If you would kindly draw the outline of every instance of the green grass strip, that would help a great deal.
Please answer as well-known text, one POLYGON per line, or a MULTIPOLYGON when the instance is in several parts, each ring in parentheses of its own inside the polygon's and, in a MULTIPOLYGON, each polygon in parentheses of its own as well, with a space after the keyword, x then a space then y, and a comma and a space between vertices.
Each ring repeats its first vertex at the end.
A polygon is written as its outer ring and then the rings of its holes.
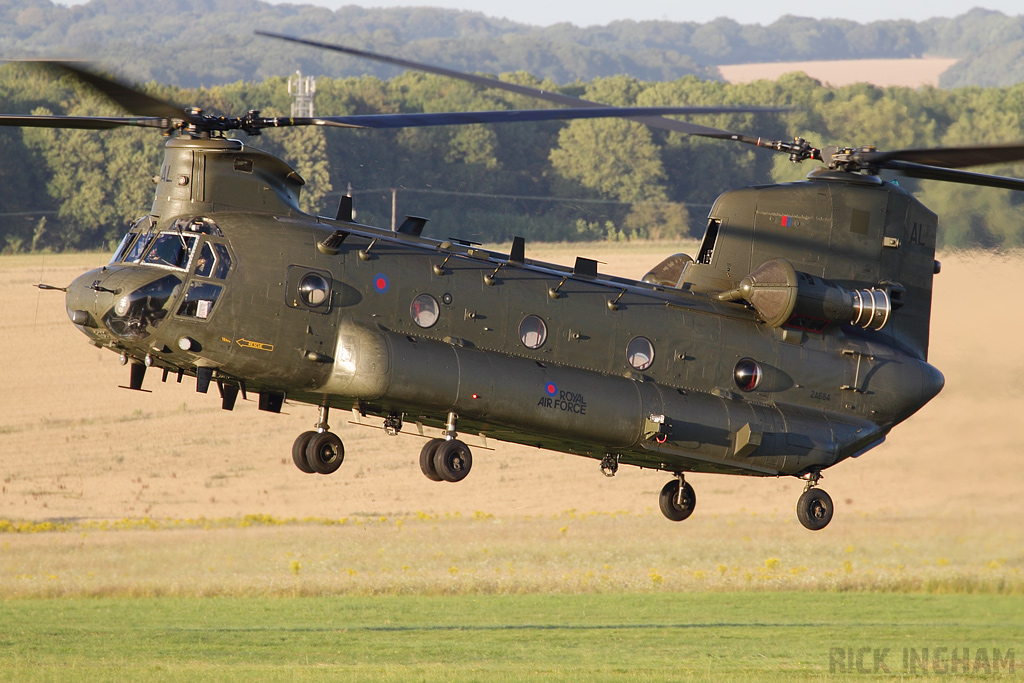
POLYGON ((35 681, 376 680, 473 681, 566 680, 755 680, 776 681, 836 676, 856 681, 877 675, 942 675, 944 680, 995 676, 1009 680, 1024 670, 1024 642, 1024 597, 984 595, 745 593, 407 597, 78 599, 0 601, 0 680, 35 681))

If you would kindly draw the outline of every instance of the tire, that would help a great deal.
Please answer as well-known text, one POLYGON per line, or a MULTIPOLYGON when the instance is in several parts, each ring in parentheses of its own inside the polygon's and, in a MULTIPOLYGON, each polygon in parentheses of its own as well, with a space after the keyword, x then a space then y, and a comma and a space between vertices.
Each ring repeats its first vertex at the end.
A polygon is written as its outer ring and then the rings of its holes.
POLYGON ((444 481, 457 482, 465 478, 468 474, 472 465, 472 456, 469 447, 461 441, 454 439, 439 445, 434 456, 434 468, 436 472, 444 481))
POLYGON ((833 500, 823 489, 811 488, 803 493, 798 500, 796 510, 799 521, 806 528, 813 531, 821 530, 828 525, 832 518, 834 510, 833 500))
POLYGON ((665 517, 672 521, 683 521, 691 515, 695 507, 696 501, 695 491, 690 484, 684 482, 682 496, 682 506, 677 503, 677 496, 679 489, 679 480, 670 480, 663 488, 660 494, 659 501, 660 507, 665 517))
POLYGON ((419 461, 422 473, 430 480, 437 482, 443 481, 434 466, 434 458, 439 446, 445 443, 445 439, 436 438, 430 440, 421 448, 419 461))
POLYGON ((319 433, 315 431, 307 431, 299 435, 293 444, 292 451, 293 462, 298 469, 304 473, 311 474, 316 472, 310 466, 306 458, 306 450, 310 440, 319 433))
POLYGON ((330 432, 322 432, 314 435, 310 440, 306 448, 306 457, 307 463, 314 472, 325 475, 335 472, 341 465, 344 459, 344 449, 341 439, 336 435, 330 432))

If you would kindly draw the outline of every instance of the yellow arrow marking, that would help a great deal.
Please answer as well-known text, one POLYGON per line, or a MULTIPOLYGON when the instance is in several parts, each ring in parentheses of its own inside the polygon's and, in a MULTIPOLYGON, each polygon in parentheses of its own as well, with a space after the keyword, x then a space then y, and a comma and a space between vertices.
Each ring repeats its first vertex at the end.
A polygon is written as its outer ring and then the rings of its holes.
POLYGON ((274 348, 273 344, 270 344, 242 339, 238 339, 236 343, 241 347, 251 349, 266 351, 273 351, 274 348))

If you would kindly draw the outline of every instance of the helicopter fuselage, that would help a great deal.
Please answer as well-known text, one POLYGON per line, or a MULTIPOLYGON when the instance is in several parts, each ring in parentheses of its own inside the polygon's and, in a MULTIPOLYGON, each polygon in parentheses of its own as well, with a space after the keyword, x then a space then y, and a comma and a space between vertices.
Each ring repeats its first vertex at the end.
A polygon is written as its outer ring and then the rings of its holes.
MULTIPOLYGON (((596 262, 581 259, 571 268, 530 260, 523 254, 503 254, 466 244, 301 214, 222 210, 213 201, 199 214, 147 218, 139 223, 109 265, 81 276, 68 290, 68 314, 96 344, 114 349, 133 363, 155 367, 261 395, 261 407, 275 412, 285 399, 443 428, 455 414, 461 432, 561 451, 675 472, 704 471, 762 475, 799 475, 820 470, 880 443, 888 431, 939 392, 943 378, 924 360, 881 335, 835 323, 817 331, 765 324, 754 307, 716 298, 693 286, 669 286, 600 274, 596 262)), ((196 182, 164 171, 173 192, 196 182)), ((252 173, 236 156, 229 167, 252 173)), ((698 271, 702 264, 686 263, 682 271, 698 271)))

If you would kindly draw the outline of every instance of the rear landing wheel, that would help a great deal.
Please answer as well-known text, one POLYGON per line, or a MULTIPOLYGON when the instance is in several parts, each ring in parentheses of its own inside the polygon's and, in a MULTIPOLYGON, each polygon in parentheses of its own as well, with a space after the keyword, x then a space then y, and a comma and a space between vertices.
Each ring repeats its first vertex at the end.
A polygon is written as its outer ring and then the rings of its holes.
POLYGON ((691 515, 695 507, 696 500, 695 493, 691 485, 680 479, 675 479, 668 482, 662 489, 659 500, 661 511, 670 521, 683 521, 691 515), (680 496, 680 486, 682 487, 680 496))
POLYGON ((802 525, 809 530, 821 530, 830 523, 834 510, 833 501, 825 491, 817 488, 810 488, 801 495, 796 506, 797 516, 802 525))
POLYGON ((319 433, 315 431, 306 431, 299 435, 293 444, 292 452, 293 462, 300 471, 310 474, 315 472, 309 464, 306 458, 306 449, 311 439, 319 433))

